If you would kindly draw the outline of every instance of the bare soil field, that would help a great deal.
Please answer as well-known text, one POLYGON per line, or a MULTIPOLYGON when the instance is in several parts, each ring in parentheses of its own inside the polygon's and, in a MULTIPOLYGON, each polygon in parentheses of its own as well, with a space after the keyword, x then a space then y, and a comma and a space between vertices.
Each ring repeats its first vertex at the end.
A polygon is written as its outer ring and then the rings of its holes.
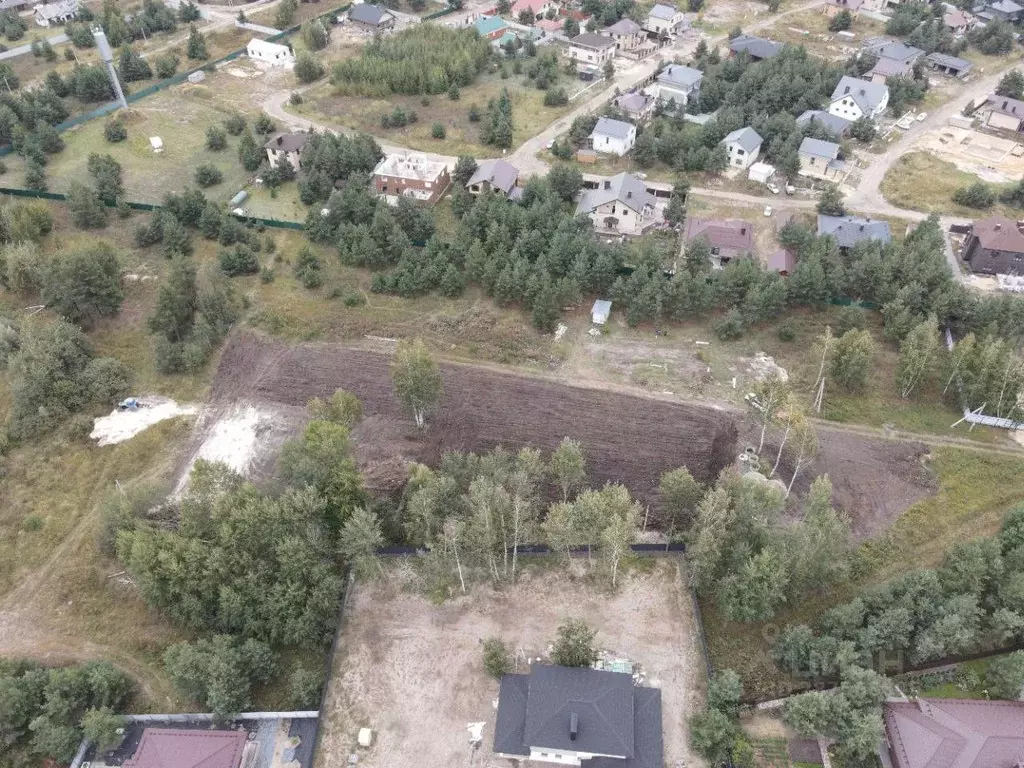
MULTIPOLYGON (((368 487, 378 491, 396 490, 404 482, 408 461, 435 462, 445 450, 485 451, 502 444, 513 449, 528 445, 551 451, 565 435, 580 440, 587 451, 591 483, 622 482, 643 502, 654 503, 661 473, 685 464, 702 482, 712 482, 751 438, 756 446, 755 425, 744 421, 742 410, 674 402, 615 391, 606 383, 598 388, 575 387, 486 368, 443 364, 445 396, 427 434, 418 434, 392 394, 387 354, 323 344, 290 345, 243 332, 233 335, 225 347, 211 395, 216 405, 243 398, 299 407, 315 396, 327 396, 339 387, 354 392, 363 402, 367 418, 355 433, 356 449, 368 487)), ((927 447, 918 443, 880 439, 822 427, 819 433, 820 455, 798 478, 794 488, 801 494, 816 475, 830 474, 835 490, 835 503, 850 515, 858 539, 882 530, 911 504, 934 492, 934 480, 921 461, 927 447)), ((784 460, 781 467, 787 479, 790 472, 784 460)))
POLYGON ((482 668, 482 641, 497 636, 519 655, 519 672, 526 671, 523 658, 545 656, 559 624, 568 617, 584 618, 597 632, 597 647, 640 664, 646 675, 645 684, 662 690, 665 765, 703 766, 703 761, 690 751, 686 720, 703 702, 706 680, 693 605, 675 560, 659 560, 651 573, 633 573, 613 595, 547 567, 525 572, 519 584, 499 592, 484 587, 438 606, 419 596, 398 590, 392 583, 356 583, 350 596, 323 714, 323 728, 318 766, 344 765, 352 752, 359 752, 359 765, 365 768, 472 765, 481 768, 507 768, 508 762, 491 754, 498 685, 482 668), (471 757, 467 725, 484 721, 481 750, 471 757), (368 751, 355 747, 359 727, 371 727, 376 733, 375 744, 368 751))
POLYGON ((363 402, 366 414, 401 424, 397 432, 379 421, 375 430, 362 430, 366 440, 375 440, 378 432, 400 436, 402 448, 415 454, 399 457, 397 481, 405 480, 404 463, 410 459, 433 463, 447 450, 485 451, 502 444, 514 450, 526 445, 552 451, 564 436, 575 437, 586 447, 592 483, 623 482, 640 498, 652 498, 662 472, 685 464, 703 482, 711 481, 736 455, 737 428, 732 415, 715 410, 629 396, 603 390, 574 388, 545 381, 466 366, 442 365, 445 393, 429 431, 414 441, 404 439, 414 428, 393 394, 388 367, 389 355, 331 345, 289 345, 239 332, 226 344, 213 388, 213 400, 232 400, 242 397, 301 406, 314 396, 327 396, 339 387, 355 393, 363 402))

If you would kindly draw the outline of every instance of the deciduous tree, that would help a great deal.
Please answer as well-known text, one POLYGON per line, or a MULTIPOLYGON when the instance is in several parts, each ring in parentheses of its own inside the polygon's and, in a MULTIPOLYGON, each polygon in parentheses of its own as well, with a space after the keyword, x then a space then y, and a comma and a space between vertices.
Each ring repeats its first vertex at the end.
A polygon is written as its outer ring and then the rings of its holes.
POLYGON ((427 415, 435 408, 443 392, 443 386, 439 367, 421 340, 415 339, 399 343, 391 364, 391 375, 395 392, 399 399, 412 413, 417 426, 421 429, 425 428, 427 415))

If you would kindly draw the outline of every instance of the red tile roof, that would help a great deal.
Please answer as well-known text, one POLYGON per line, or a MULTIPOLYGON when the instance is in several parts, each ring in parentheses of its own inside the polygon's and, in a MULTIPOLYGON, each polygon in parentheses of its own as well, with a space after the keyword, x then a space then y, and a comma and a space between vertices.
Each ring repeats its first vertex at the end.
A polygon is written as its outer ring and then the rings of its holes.
POLYGON ((922 699, 914 702, 894 701, 886 702, 884 712, 890 751, 895 768, 997 768, 1018 766, 1024 758, 1024 702, 945 699, 922 699))
POLYGON ((981 246, 986 249, 1019 253, 1024 253, 1024 235, 1018 230, 1016 222, 1001 216, 994 216, 987 219, 974 222, 972 228, 972 233, 979 241, 981 246))
POLYGON ((245 730, 219 731, 147 728, 133 756, 124 762, 123 768, 238 768, 247 737, 245 730))

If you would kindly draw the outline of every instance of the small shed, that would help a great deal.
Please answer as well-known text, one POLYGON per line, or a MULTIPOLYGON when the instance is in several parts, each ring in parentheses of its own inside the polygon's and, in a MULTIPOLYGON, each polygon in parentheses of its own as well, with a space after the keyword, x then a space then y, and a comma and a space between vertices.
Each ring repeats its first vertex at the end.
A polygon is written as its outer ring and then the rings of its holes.
POLYGON ((753 181, 761 183, 767 183, 774 173, 776 169, 771 164, 756 162, 749 167, 748 178, 753 181))
POLYGON ((611 300, 599 300, 595 300, 591 313, 593 323, 597 325, 604 325, 609 318, 612 305, 611 300))
POLYGON ((202 70, 196 70, 188 75, 187 78, 188 82, 192 84, 197 84, 203 82, 205 79, 205 72, 202 70))
POLYGON ((248 198, 248 192, 245 190, 241 190, 229 201, 229 207, 233 208, 240 205, 242 203, 248 198))
POLYGON ((158 136, 153 136, 155 137, 150 137, 149 141, 154 152, 154 153, 158 153, 162 152, 164 147, 162 139, 158 136))

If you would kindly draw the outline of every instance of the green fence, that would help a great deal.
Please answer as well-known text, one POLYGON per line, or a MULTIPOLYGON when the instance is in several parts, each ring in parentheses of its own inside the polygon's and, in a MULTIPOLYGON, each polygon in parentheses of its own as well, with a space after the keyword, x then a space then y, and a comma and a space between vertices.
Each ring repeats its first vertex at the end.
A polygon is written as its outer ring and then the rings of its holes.
POLYGON ((453 13, 461 9, 449 5, 449 6, 444 9, 429 14, 422 17, 422 21, 427 21, 442 17, 453 13))
MULTIPOLYGON (((66 202, 67 198, 66 194, 17 188, 0 187, 0 194, 14 197, 40 199, 61 202, 66 202)), ((304 224, 299 222, 249 216, 241 216, 231 213, 239 221, 273 228, 300 231, 304 230, 304 224)), ((116 205, 125 205, 133 210, 148 212, 161 209, 162 205, 149 203, 128 201, 119 201, 116 205)), ((108 207, 115 206, 108 203, 108 207)))

